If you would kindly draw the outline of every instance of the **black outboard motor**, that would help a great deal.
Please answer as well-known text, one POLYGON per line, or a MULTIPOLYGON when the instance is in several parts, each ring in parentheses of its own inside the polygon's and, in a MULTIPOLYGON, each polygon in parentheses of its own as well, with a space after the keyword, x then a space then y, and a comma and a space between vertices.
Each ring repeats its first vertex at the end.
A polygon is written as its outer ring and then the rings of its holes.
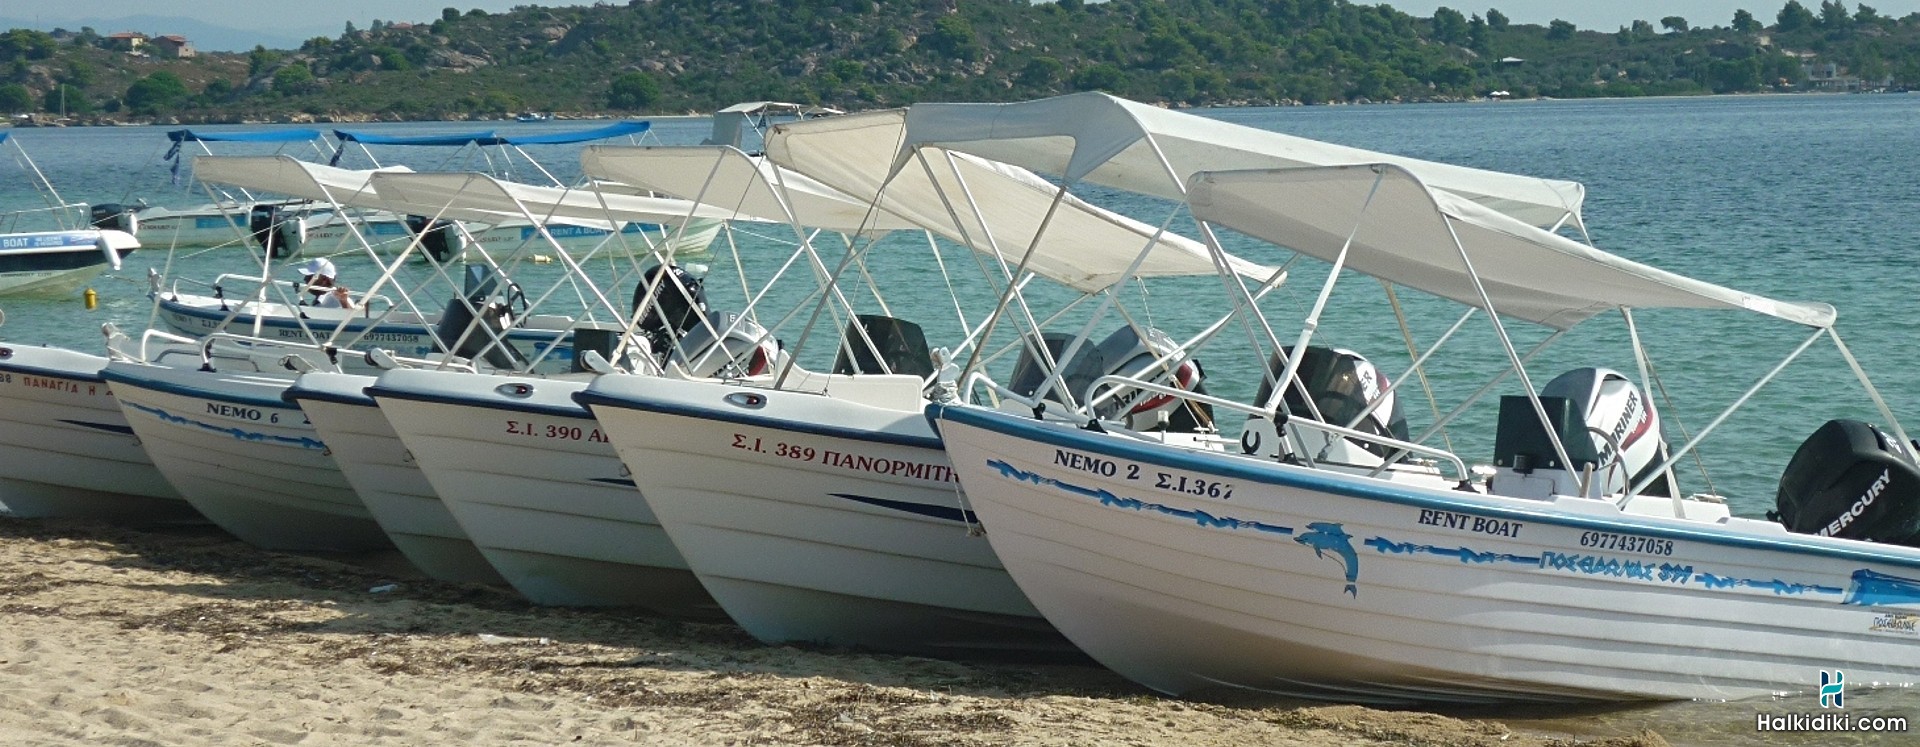
POLYGON ((407 215, 404 220, 409 231, 419 236, 422 249, 438 262, 446 262, 461 256, 467 246, 465 238, 454 221, 442 219, 436 220, 419 215, 407 215))
POLYGON ((1773 517, 1792 532, 1920 546, 1920 469, 1911 450, 1895 437, 1859 420, 1835 419, 1823 424, 1795 451, 1782 476, 1773 517))
POLYGON ((641 318, 639 327, 648 337, 654 351, 666 351, 672 349, 673 342, 695 327, 708 312, 703 281, 680 267, 671 265, 659 265, 648 269, 634 291, 632 305, 641 318), (659 289, 653 292, 653 305, 642 309, 652 287, 658 283, 659 289), (672 274, 662 277, 663 270, 672 274))
POLYGON ((138 221, 135 207, 116 203, 104 203, 90 206, 89 211, 89 222, 94 228, 116 230, 137 235, 138 221))
POLYGON ((249 212, 249 228, 253 240, 266 250, 271 257, 281 259, 297 257, 301 253, 306 237, 306 221, 297 215, 283 210, 274 205, 261 204, 253 206, 249 212))

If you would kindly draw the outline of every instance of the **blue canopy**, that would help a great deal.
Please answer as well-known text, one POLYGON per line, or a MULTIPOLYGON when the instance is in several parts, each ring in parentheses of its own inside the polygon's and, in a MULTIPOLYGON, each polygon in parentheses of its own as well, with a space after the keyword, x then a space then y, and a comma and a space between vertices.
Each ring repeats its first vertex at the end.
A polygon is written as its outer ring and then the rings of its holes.
POLYGON ((171 179, 176 186, 180 181, 180 156, 183 144, 187 142, 297 142, 318 140, 323 137, 320 131, 308 128, 297 128, 256 131, 198 132, 188 129, 170 130, 165 134, 173 144, 162 159, 170 162, 171 179))
POLYGON ((180 129, 167 132, 168 139, 176 143, 191 142, 292 142, 316 140, 322 137, 322 133, 316 129, 300 128, 283 130, 255 131, 215 132, 208 133, 196 132, 189 129, 180 129))
POLYGON ((487 131, 457 134, 402 136, 340 130, 334 130, 333 134, 341 143, 354 142, 376 145, 415 145, 432 146, 564 144, 586 142, 641 133, 650 129, 650 123, 643 121, 623 121, 591 129, 539 134, 501 135, 494 131, 487 131))
POLYGON ((0 130, 0 143, 4 143, 10 134, 10 131, 0 130))

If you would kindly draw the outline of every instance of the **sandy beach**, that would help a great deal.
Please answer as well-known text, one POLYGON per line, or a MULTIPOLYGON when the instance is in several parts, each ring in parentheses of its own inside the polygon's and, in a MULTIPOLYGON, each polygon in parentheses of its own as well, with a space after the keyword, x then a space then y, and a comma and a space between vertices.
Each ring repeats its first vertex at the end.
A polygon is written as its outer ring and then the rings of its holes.
POLYGON ((567 744, 744 745, 1281 745, 1665 745, 1657 733, 1599 739, 1591 734, 1518 732, 1501 723, 1413 712, 1284 703, 1201 703, 1159 697, 1089 663, 969 662, 760 645, 733 626, 669 621, 623 613, 533 607, 507 591, 427 581, 395 557, 318 558, 262 552, 207 527, 122 528, 84 522, 0 518, 0 743, 11 745, 283 745, 567 744))

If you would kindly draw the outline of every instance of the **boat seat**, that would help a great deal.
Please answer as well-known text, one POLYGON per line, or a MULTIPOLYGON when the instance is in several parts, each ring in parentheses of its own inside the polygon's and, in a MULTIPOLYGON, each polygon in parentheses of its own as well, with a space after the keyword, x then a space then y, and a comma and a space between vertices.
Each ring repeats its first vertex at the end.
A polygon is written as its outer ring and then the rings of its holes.
POLYGON ((876 374, 880 373, 909 374, 925 379, 932 376, 935 371, 923 331, 918 324, 889 316, 861 314, 848 324, 832 369, 834 374, 876 374))
POLYGON ((487 302, 478 306, 482 317, 477 321, 464 300, 457 298, 449 301, 435 332, 442 345, 458 357, 482 361, 493 368, 520 370, 528 365, 528 360, 505 339, 508 322, 508 310, 503 302, 487 302), (500 336, 499 343, 494 341, 493 336, 500 336))

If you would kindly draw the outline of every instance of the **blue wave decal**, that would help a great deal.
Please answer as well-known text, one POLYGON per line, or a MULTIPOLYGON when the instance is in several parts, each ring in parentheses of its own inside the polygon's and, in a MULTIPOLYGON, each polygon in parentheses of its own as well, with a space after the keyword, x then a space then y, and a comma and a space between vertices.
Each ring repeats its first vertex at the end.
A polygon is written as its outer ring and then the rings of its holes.
POLYGON ((592 478, 591 481, 596 482, 627 487, 635 487, 635 483, 632 479, 618 478, 592 478))
POLYGON ((1541 567, 1541 558, 1537 556, 1526 556, 1502 553, 1474 551, 1466 547, 1444 547, 1395 542, 1382 537, 1374 537, 1364 541, 1364 545, 1384 554, 1427 554, 1458 559, 1462 564, 1481 563, 1510 563, 1532 567, 1541 567))
POLYGON ((1857 605, 1871 606, 1920 603, 1920 580, 1880 573, 1866 569, 1859 569, 1852 574, 1851 586, 1843 603, 1857 605))
POLYGON ((1845 592, 1842 588, 1821 585, 1792 583, 1776 579, 1761 580, 1719 576, 1703 572, 1696 575, 1695 579, 1708 589, 1751 588, 1770 590, 1777 595, 1799 595, 1811 592, 1837 595, 1845 592))
POLYGON ((1199 509, 1182 509, 1131 498, 1121 498, 1103 489, 1093 489, 1067 483, 1016 468, 999 460, 989 460, 988 465, 999 471, 1005 477, 1038 485, 1055 487, 1067 492, 1095 499, 1105 506, 1157 513, 1191 520, 1202 526, 1215 528, 1252 530, 1290 536, 1294 534, 1293 528, 1252 521, 1245 521, 1229 517, 1217 517, 1199 509))
POLYGON ((874 506, 939 519, 970 524, 979 523, 973 512, 956 507, 939 506, 850 494, 833 493, 832 496, 874 506))
POLYGON ((80 427, 126 435, 134 435, 131 426, 63 419, 58 422, 80 427))
POLYGON ((1342 524, 1331 522, 1312 522, 1307 525, 1308 531, 1294 538, 1297 543, 1313 548, 1316 557, 1325 557, 1327 553, 1333 553, 1345 572, 1346 584, 1343 590, 1351 596, 1357 598, 1358 557, 1351 544, 1351 535, 1345 532, 1342 524))
POLYGON ((154 416, 164 422, 177 425, 188 425, 216 433, 224 433, 242 441, 286 445, 317 450, 325 450, 325 444, 320 440, 303 437, 288 437, 248 431, 232 427, 215 425, 172 414, 160 409, 122 401, 125 405, 154 416))

